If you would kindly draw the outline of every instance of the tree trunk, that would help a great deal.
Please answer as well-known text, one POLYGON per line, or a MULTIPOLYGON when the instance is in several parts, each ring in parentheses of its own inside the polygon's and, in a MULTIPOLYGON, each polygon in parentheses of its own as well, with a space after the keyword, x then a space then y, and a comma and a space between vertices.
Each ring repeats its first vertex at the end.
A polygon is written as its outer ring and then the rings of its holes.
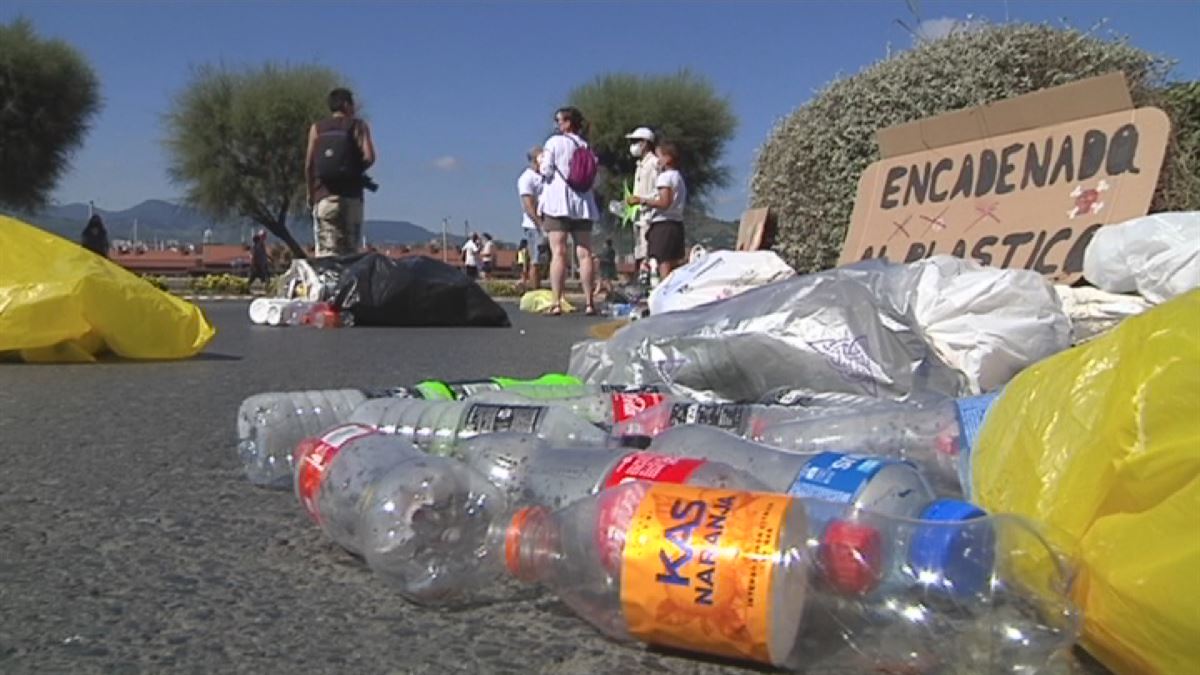
POLYGON ((287 226, 287 216, 289 211, 290 201, 285 199, 281 208, 271 221, 264 218, 254 219, 261 224, 285 244, 292 253, 294 259, 307 259, 307 254, 303 248, 293 236, 287 226))

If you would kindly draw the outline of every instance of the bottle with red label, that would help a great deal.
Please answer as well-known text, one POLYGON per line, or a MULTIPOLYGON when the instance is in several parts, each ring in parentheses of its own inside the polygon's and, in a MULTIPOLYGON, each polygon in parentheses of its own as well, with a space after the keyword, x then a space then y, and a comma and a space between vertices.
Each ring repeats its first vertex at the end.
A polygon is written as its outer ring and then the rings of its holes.
MULTIPOLYGON (((510 507, 533 505, 559 506, 569 504, 610 486, 636 480, 757 489, 763 487, 755 479, 718 462, 662 456, 647 452, 616 454, 588 448, 557 447, 530 434, 500 433, 467 441, 459 449, 467 469, 496 486, 510 507)), ((499 528, 503 530, 505 512, 480 510, 424 517, 440 527, 414 533, 407 524, 413 517, 411 507, 396 506, 410 503, 406 494, 391 487, 401 482, 386 475, 379 482, 390 487, 372 487, 372 497, 363 504, 364 556, 372 568, 395 585, 406 597, 426 604, 452 604, 477 601, 479 592, 497 593, 490 582, 504 577, 500 561, 481 557, 499 528), (487 515, 494 519, 489 527, 479 525, 487 515), (417 560, 411 556, 415 549, 423 554, 417 560), (423 543, 413 537, 425 536, 423 543)))
POLYGON ((380 398, 366 401, 356 408, 349 421, 375 427, 387 433, 401 434, 429 453, 452 456, 461 443, 479 435, 507 431, 532 434, 561 445, 603 447, 610 444, 610 438, 605 432, 567 410, 551 405, 528 405, 501 403, 481 403, 470 400, 458 401, 434 401, 394 398, 380 398))
MULTIPOLYGON (((451 459, 430 455, 398 436, 385 434, 364 425, 344 424, 301 442, 296 450, 295 494, 302 507, 334 542, 356 554, 364 553, 360 537, 361 510, 367 496, 386 495, 389 500, 380 506, 393 512, 395 527, 410 531, 440 525, 439 538, 454 538, 453 528, 481 522, 472 515, 503 511, 506 506, 499 490, 461 463, 451 459), (434 512, 438 519, 429 519, 434 512)), ((408 551, 416 561, 420 559, 420 552, 408 551)), ((469 530, 462 535, 467 539, 472 536, 469 530)))
MULTIPOLYGON (((961 564, 987 580, 976 593, 947 595, 918 584, 871 596, 851 595, 826 582, 828 565, 840 563, 821 551, 827 545, 812 534, 806 500, 783 495, 662 483, 631 482, 613 487, 558 511, 533 506, 514 513, 503 532, 494 536, 491 552, 514 577, 549 588, 580 616, 611 637, 787 668, 831 672, 942 672, 987 673, 1038 672, 1070 646, 1079 633, 1079 613, 1069 600, 1071 574, 1035 527, 1023 519, 1001 516, 933 525, 864 511, 862 524, 887 535, 879 538, 882 555, 901 556, 923 526, 925 538, 979 540, 983 530, 996 541, 991 558, 980 560, 964 545, 961 564)), ((928 574, 922 581, 932 586, 939 582, 928 574)))

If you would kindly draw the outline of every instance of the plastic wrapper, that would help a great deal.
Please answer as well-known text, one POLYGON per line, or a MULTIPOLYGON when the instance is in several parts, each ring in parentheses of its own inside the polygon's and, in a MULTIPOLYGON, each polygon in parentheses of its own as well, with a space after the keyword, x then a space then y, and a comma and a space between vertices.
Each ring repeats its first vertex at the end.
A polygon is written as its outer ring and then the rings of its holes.
POLYGON ((652 314, 683 310, 734 296, 756 287, 795 275, 795 271, 776 254, 770 251, 737 252, 733 251, 719 251, 706 254, 701 248, 700 255, 687 264, 677 269, 651 292, 649 299, 649 307, 652 314))
POLYGON ((971 458, 973 498, 989 510, 1015 512, 1043 522, 1080 540, 1081 565, 1075 598, 1085 613, 1084 646, 1113 671, 1131 674, 1200 672, 1199 609, 1200 571, 1200 396, 1200 291, 1194 291, 1123 322, 1111 332, 1029 368, 1011 381, 989 412, 971 458))
POLYGON ((784 280, 756 288, 729 299, 687 310, 652 316, 624 327, 605 342, 583 342, 573 348, 569 372, 587 381, 662 384, 676 394, 703 400, 723 399, 752 402, 781 387, 802 387, 814 391, 847 393, 881 398, 904 399, 915 391, 931 391, 953 396, 966 392, 966 378, 943 362, 921 335, 904 297, 912 277, 908 267, 872 262, 784 280))
POLYGON ((331 301, 338 309, 352 312, 356 325, 373 326, 455 326, 506 327, 511 324, 506 312, 484 290, 458 270, 444 263, 422 256, 393 259, 375 252, 359 256, 340 259, 337 285, 331 301))
POLYGON ((88 362, 104 351, 129 359, 176 359, 190 357, 200 352, 216 334, 199 307, 165 292, 114 263, 56 235, 8 217, 0 216, 0 354, 32 362, 88 362))
MULTIPOLYGON (((539 289, 526 292, 520 299, 519 307, 521 311, 533 313, 541 313, 550 309, 553 304, 553 295, 551 290, 547 289, 539 289)), ((560 307, 563 312, 572 312, 575 308, 563 297, 560 303, 560 307)))
POLYGON ((1083 266, 1084 277, 1099 288, 1111 292, 1137 292, 1151 302, 1157 304, 1200 286, 1200 211, 1154 214, 1098 229, 1085 251, 1083 266))
POLYGON ((1055 290, 1071 323, 1072 342, 1077 344, 1087 341, 1113 328, 1126 318, 1140 314, 1153 306, 1141 296, 1111 293, 1091 287, 1070 287, 1056 284, 1055 290))

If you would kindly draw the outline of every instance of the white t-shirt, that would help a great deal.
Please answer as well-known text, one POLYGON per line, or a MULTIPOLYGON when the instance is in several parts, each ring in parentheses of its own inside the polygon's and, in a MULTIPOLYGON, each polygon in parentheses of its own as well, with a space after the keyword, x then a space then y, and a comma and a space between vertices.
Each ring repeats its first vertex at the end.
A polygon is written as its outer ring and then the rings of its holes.
POLYGON ((672 221, 683 221, 687 195, 687 189, 682 176, 677 169, 665 169, 658 176, 655 183, 656 189, 667 187, 673 190, 673 200, 666 209, 655 209, 649 222, 672 221))
MULTIPOLYGON (((532 196, 539 211, 541 206, 541 199, 544 183, 543 177, 531 168, 526 168, 520 176, 517 183, 519 197, 532 196)), ((524 210, 522 203, 522 228, 537 230, 537 225, 524 210)))
POLYGON ((478 267, 478 256, 479 248, 473 240, 467 240, 462 249, 465 265, 471 267, 478 267))
POLYGON ((586 142, 574 133, 569 136, 559 134, 551 137, 546 141, 541 158, 541 174, 545 181, 542 194, 542 211, 547 217, 578 219, 593 221, 599 218, 599 211, 595 203, 593 191, 578 193, 568 187, 565 177, 570 173, 570 160, 577 147, 587 148, 586 142))

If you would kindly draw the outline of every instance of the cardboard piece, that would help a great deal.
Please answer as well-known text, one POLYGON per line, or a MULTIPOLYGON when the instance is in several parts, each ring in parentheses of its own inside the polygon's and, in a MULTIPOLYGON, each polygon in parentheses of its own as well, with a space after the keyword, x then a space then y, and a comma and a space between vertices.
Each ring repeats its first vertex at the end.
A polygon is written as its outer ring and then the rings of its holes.
POLYGON ((1112 93, 1113 78, 1105 77, 986 106, 1007 120, 1002 128, 1029 127, 942 146, 935 144, 998 127, 997 114, 978 109, 942 115, 958 127, 934 132, 932 120, 906 125, 904 133, 887 130, 889 149, 912 147, 912 135, 919 132, 932 149, 889 157, 871 165, 862 175, 840 265, 876 257, 908 262, 938 254, 951 254, 992 266, 1033 269, 1060 283, 1071 283, 1081 275, 1084 249, 1098 227, 1144 215, 1149 207, 1163 161, 1170 127, 1166 114, 1155 108, 1130 109, 1045 125, 1027 126, 1062 115, 1040 107, 1059 98, 1052 91, 1100 91, 1100 108, 1124 104, 1121 96, 1112 93), (1023 111, 1010 105, 1023 99, 1036 101, 1023 111))
POLYGON ((743 213, 739 226, 735 250, 743 251, 766 250, 773 244, 775 221, 768 208, 764 208, 750 209, 743 213))

